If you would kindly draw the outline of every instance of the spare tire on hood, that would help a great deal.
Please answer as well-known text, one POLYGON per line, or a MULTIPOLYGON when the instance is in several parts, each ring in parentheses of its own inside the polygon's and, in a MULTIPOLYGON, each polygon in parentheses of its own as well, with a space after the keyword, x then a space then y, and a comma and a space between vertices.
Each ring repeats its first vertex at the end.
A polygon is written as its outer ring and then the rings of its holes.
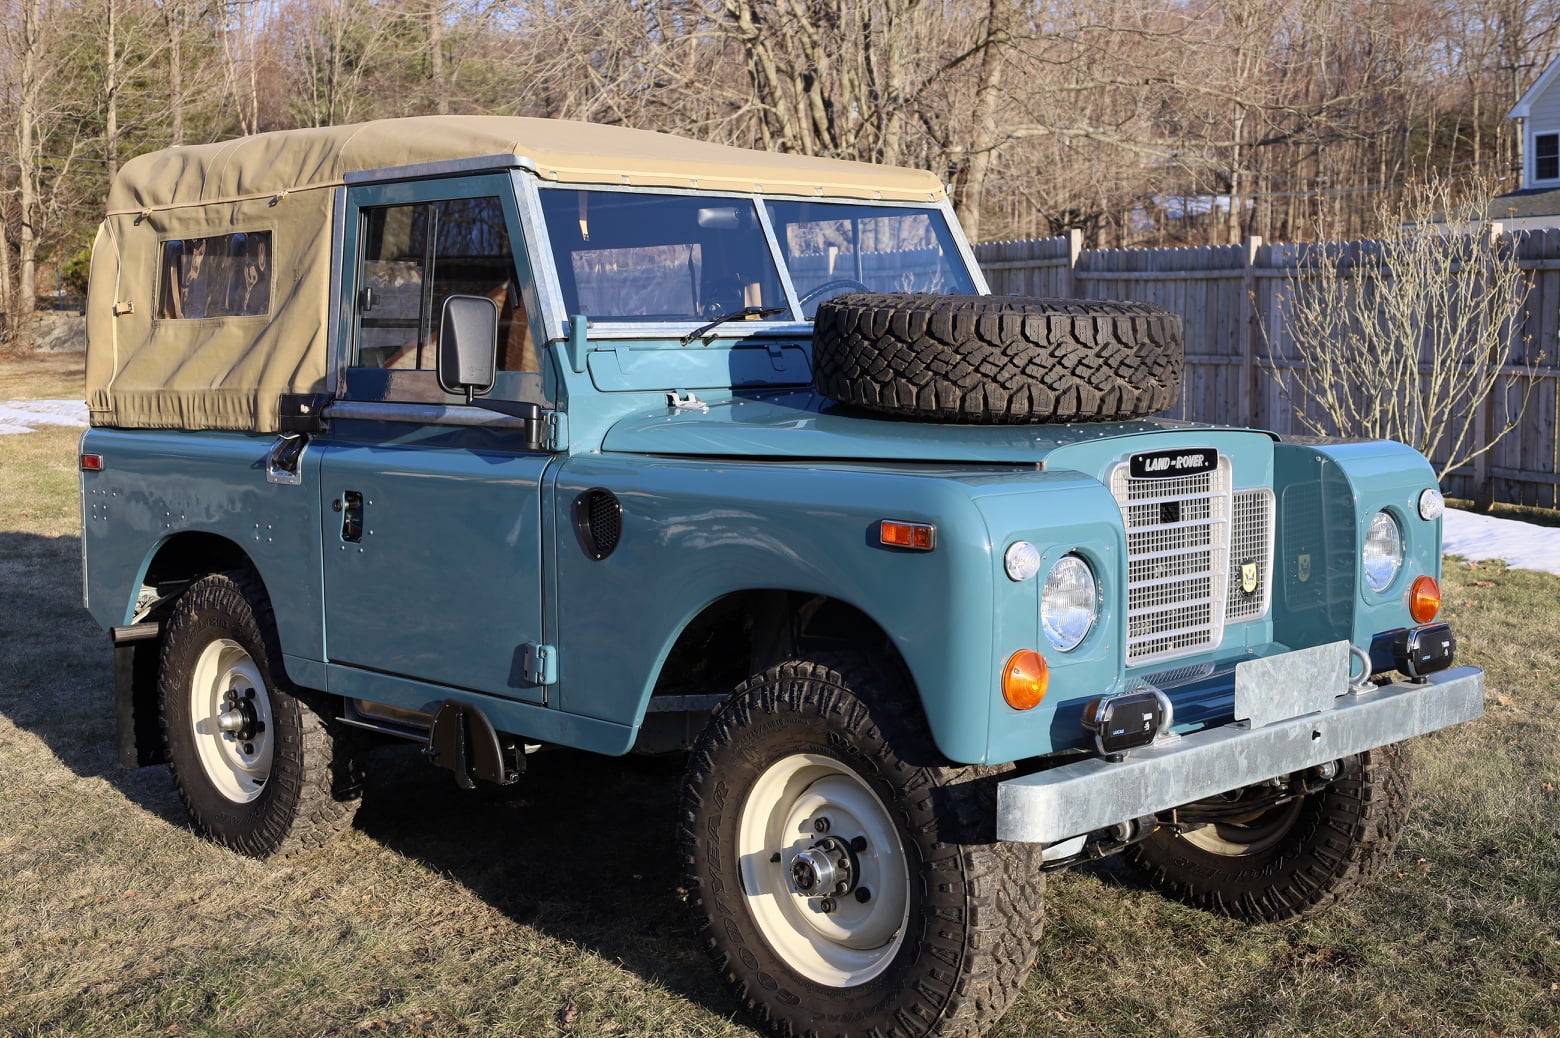
POLYGON ((906 417, 947 422, 1002 424, 1118 420, 1150 415, 1173 406, 1180 394, 1184 355, 1181 317, 1147 304, 1117 301, 892 293, 837 296, 819 305, 814 324, 814 385, 821 394, 839 402, 906 417))

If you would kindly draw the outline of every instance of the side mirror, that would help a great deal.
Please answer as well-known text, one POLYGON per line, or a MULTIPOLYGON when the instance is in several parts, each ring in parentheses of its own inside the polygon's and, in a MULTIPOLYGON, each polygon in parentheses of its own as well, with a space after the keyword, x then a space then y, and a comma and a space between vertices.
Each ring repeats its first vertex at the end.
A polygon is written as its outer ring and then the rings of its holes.
POLYGON ((443 303, 437 352, 437 377, 441 388, 450 393, 464 393, 468 404, 475 395, 484 395, 492 389, 496 376, 496 345, 500 310, 497 303, 487 296, 469 295, 449 295, 443 303))

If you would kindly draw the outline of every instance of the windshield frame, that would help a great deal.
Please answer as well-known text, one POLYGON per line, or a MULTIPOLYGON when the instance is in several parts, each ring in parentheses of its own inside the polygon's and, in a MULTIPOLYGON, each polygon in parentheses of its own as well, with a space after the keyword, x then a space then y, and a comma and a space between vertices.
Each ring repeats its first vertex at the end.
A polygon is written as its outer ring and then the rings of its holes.
MULTIPOLYGON (((789 314, 778 319, 734 320, 721 325, 686 348, 694 348, 711 339, 742 339, 757 335, 810 339, 813 321, 802 318, 795 285, 769 216, 766 200, 900 208, 940 213, 955 250, 977 293, 988 293, 988 286, 946 197, 936 203, 892 201, 850 197, 706 191, 700 189, 544 182, 526 170, 515 170, 512 175, 521 214, 522 229, 531 255, 545 336, 549 341, 569 337, 569 320, 551 239, 545 222, 541 193, 550 190, 566 190, 694 197, 713 201, 724 200, 752 206, 780 281, 789 314)), ((680 340, 710 318, 691 318, 667 321, 596 320, 586 315, 592 339, 680 340)))

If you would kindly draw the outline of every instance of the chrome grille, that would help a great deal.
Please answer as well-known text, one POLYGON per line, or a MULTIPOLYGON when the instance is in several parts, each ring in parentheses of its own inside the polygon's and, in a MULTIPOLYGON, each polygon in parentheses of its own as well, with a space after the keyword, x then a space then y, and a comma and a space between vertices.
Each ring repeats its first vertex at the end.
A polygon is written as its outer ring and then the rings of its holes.
POLYGON ((1269 574, 1271 566, 1273 495, 1264 488, 1237 492, 1233 496, 1233 515, 1230 554, 1230 574, 1226 613, 1226 623, 1255 619, 1266 614, 1271 596, 1269 574), (1249 594, 1243 586, 1243 566, 1250 564, 1257 568, 1257 586, 1249 594))
POLYGON ((1118 465, 1111 475, 1111 490, 1122 511, 1127 537, 1128 573, 1128 631, 1126 660, 1130 665, 1177 657, 1215 647, 1222 638, 1229 587, 1231 484, 1229 459, 1220 455, 1216 469, 1201 474, 1161 478, 1132 478, 1127 464, 1118 465))

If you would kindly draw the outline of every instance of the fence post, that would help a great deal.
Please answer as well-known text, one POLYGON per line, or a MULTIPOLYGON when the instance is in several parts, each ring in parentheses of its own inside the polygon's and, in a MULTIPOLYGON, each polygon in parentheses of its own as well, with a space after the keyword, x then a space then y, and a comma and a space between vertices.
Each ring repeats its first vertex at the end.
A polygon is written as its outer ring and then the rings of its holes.
POLYGON ((1063 288, 1062 297, 1067 298, 1077 298, 1077 285, 1076 270, 1081 252, 1081 242, 1082 238, 1081 229, 1077 228, 1071 228, 1067 231, 1068 251, 1068 256, 1063 279, 1063 288))
POLYGON ((1252 427, 1258 426, 1259 398, 1258 372, 1256 360, 1256 345, 1257 331, 1255 327, 1256 311, 1254 296, 1256 280, 1254 271, 1257 255, 1262 243, 1261 236, 1251 235, 1245 239, 1241 280, 1238 329, 1242 361, 1242 385, 1248 400, 1246 424, 1252 427))

